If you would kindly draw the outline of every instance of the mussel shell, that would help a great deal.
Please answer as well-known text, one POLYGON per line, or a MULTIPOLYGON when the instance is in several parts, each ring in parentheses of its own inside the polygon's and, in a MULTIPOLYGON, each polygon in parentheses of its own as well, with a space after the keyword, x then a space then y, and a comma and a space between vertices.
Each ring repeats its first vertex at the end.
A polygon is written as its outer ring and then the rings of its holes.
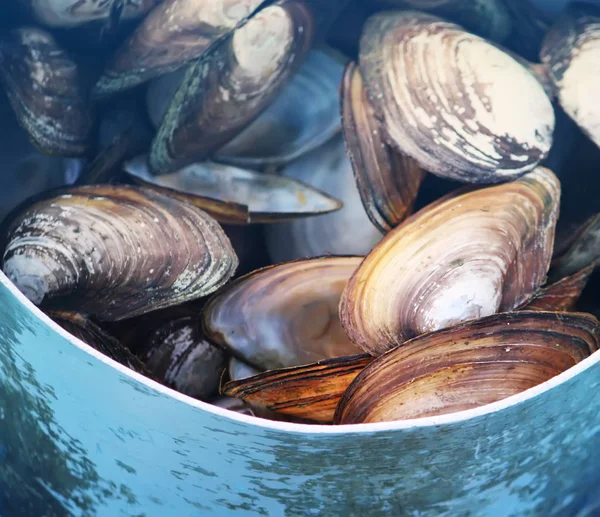
POLYGON ((436 17, 416 12, 383 12, 372 16, 366 23, 360 43, 360 68, 370 100, 391 144, 415 160, 425 169, 438 175, 461 181, 477 183, 492 183, 513 179, 534 168, 549 152, 555 120, 552 105, 538 80, 521 64, 495 46, 453 24, 436 17))
POLYGON ((539 290, 527 304, 524 310, 533 310, 563 312, 573 311, 594 269, 594 265, 590 265, 576 273, 561 279, 539 290))
POLYGON ((226 348, 233 355, 260 370, 266 370, 312 363, 324 359, 360 353, 360 349, 350 342, 341 329, 338 313, 339 299, 348 279, 361 261, 361 257, 323 257, 310 260, 298 261, 267 267, 251 273, 229 284, 210 299, 203 310, 203 322, 206 335, 211 341, 226 348))
POLYGON ((146 350, 141 352, 141 356, 147 366, 160 381, 178 391, 201 400, 206 400, 217 394, 221 377, 226 365, 226 355, 223 350, 207 341, 202 334, 199 322, 196 318, 184 318, 167 323, 155 331, 146 345, 146 350))
POLYGON ((149 159, 151 168, 157 172, 168 172, 196 161, 201 161, 230 140, 257 117, 262 110, 274 100, 279 89, 297 69, 312 43, 314 34, 314 18, 312 10, 306 5, 296 0, 281 0, 260 11, 196 62, 190 65, 183 80, 168 109, 151 147, 149 159))
POLYGON ((52 196, 18 209, 9 218, 4 232, 7 244, 4 251, 3 270, 12 282, 34 303, 60 310, 74 310, 104 320, 119 320, 205 296, 222 286, 233 274, 237 265, 237 258, 226 235, 216 222, 201 210, 189 204, 143 188, 123 186, 85 186, 53 192, 52 196))
POLYGON ((108 20, 113 14, 115 9, 121 9, 119 18, 130 19, 140 17, 161 0, 110 0, 106 1, 90 0, 20 0, 26 4, 37 21, 45 26, 69 28, 99 20, 108 20))
POLYGON ((33 143, 45 153, 67 156, 82 156, 88 149, 93 125, 93 114, 87 99, 86 89, 75 62, 57 43, 51 34, 38 28, 27 27, 14 30, 0 38, 0 81, 4 85, 10 102, 20 123, 28 132, 33 143))
POLYGON ((493 314, 512 310, 525 304, 545 281, 551 257, 556 223, 559 208, 560 184, 551 171, 539 167, 518 180, 508 183, 450 194, 416 213, 392 231, 374 248, 351 278, 341 299, 340 314, 342 325, 351 340, 370 353, 378 355, 414 336, 493 314))
POLYGON ((365 212, 353 175, 352 167, 347 155, 342 136, 338 135, 323 146, 303 156, 287 165, 282 171, 285 176, 307 183, 335 197, 343 202, 343 208, 330 214, 272 225, 265 229, 269 254, 275 263, 297 259, 331 254, 336 255, 365 255, 383 236, 373 225, 365 212))
POLYGON ((240 398, 250 404, 257 404, 282 414, 327 424, 332 424, 335 411, 344 392, 357 375, 373 361, 373 357, 365 354, 323 360, 309 365, 273 370, 253 376, 229 382, 224 385, 222 392, 227 395, 240 398))
POLYGON ((264 0, 163 0, 143 21, 117 51, 106 67, 94 90, 96 96, 105 95, 131 88, 152 78, 177 69, 194 59, 198 58, 214 43, 233 30, 257 9, 264 0))
POLYGON ((596 351, 599 345, 600 331, 598 320, 589 314, 523 311, 496 315, 446 330, 420 336, 407 342, 376 359, 356 377, 343 396, 333 422, 341 424, 364 423, 407 419, 438 415, 469 409, 491 403, 519 393, 558 375, 596 351))
MULTIPOLYGON (((245 129, 215 153, 214 161, 245 167, 276 166, 288 163, 299 156, 320 146, 340 130, 339 107, 339 85, 342 75, 345 58, 326 47, 318 47, 309 52, 306 60, 281 91, 275 100, 245 129)), ((166 110, 184 77, 186 69, 181 69, 157 78, 149 84, 146 97, 149 116, 155 126, 159 127, 166 110)))
POLYGON ((125 164, 125 169, 130 177, 139 183, 183 195, 187 201, 205 210, 219 221, 243 224, 266 222, 316 215, 339 210, 343 204, 328 195, 298 181, 285 177, 262 173, 212 162, 193 163, 171 174, 153 176, 147 166, 146 158, 142 156, 125 164))
POLYGON ((600 145, 600 108, 596 99, 600 86, 600 10, 591 8, 585 9, 580 6, 567 10, 547 35, 541 53, 542 60, 547 66, 550 75, 556 87, 561 106, 564 110, 599 147, 600 145))
POLYGON ((360 196, 366 212, 370 220, 382 233, 386 233, 400 223, 411 213, 422 181, 426 173, 414 160, 397 152, 385 143, 379 122, 376 118, 365 91, 360 73, 355 64, 351 62, 346 70, 342 85, 342 114, 344 137, 360 196))
POLYGON ((115 338, 109 334, 97 325, 82 315, 74 312, 56 311, 48 311, 47 315, 68 332, 85 343, 114 360, 133 370, 146 376, 154 379, 153 375, 146 367, 142 361, 134 355, 115 338))

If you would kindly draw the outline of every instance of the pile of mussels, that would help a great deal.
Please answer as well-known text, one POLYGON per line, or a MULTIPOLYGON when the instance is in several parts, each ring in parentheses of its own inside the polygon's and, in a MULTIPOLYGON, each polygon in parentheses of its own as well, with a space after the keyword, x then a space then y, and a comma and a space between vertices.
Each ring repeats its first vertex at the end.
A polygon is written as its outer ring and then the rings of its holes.
POLYGON ((0 125, 0 181, 2 185, 2 270, 21 292, 68 332, 120 363, 175 390, 225 408, 265 418, 320 424, 345 424, 418 418, 474 408, 520 393, 569 369, 600 348, 599 283, 592 274, 600 256, 600 103, 600 11, 575 3, 552 24, 524 0, 95 0, 22 0, 0 7, 0 125))

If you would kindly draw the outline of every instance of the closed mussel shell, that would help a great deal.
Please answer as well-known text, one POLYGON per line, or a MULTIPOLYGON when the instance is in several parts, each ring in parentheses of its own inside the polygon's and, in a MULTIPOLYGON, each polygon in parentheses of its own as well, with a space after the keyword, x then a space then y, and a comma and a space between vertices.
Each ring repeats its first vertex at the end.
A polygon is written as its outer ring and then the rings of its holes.
POLYGON ((150 338, 145 349, 139 353, 146 365, 153 373, 160 382, 182 393, 202 400, 206 400, 217 394, 220 378, 226 365, 226 355, 224 350, 207 341, 202 334, 199 321, 195 318, 188 317, 170 322, 156 330, 150 338))
POLYGON ((360 72, 352 62, 346 69, 342 85, 342 114, 344 137, 360 196, 365 210, 371 221, 382 233, 386 233, 405 219, 411 212, 425 173, 413 159, 403 155, 386 144, 378 121, 366 94, 360 72))
POLYGON ((378 422, 427 417, 471 409, 509 397, 539 384, 563 372, 599 349, 600 327, 597 319, 588 314, 572 313, 530 312, 525 311, 495 315, 449 329, 419 336, 377 358, 357 376, 343 396, 335 416, 335 423, 344 424, 378 422))
POLYGON ((341 255, 363 255, 369 252, 382 236, 381 232, 371 223, 361 200, 342 136, 338 135, 323 146, 293 161, 283 169, 283 175, 306 183, 333 196, 343 202, 343 207, 333 213, 271 225, 265 230, 269 254, 275 263, 302 258, 321 256, 326 254, 341 255))
POLYGON ((390 144, 417 161, 424 169, 441 176, 465 182, 492 183, 513 179, 534 168, 550 151, 555 120, 552 105, 540 83, 523 65, 497 47, 451 23, 425 13, 390 11, 376 14, 367 20, 361 37, 359 63, 369 98, 379 118, 390 144))
POLYGON ((350 338, 367 352, 378 355, 414 336, 499 312, 507 312, 525 304, 545 281, 551 257, 560 196, 560 183, 550 170, 539 167, 518 180, 504 184, 453 193, 422 209, 389 233, 368 255, 349 281, 341 300, 340 315, 343 327, 350 338))
POLYGON ((335 411, 343 394, 355 377, 369 364, 373 361, 373 357, 365 354, 328 359, 306 365, 267 371, 251 377, 246 377, 226 383, 222 390, 226 395, 243 399, 247 404, 256 404, 281 414, 327 424, 332 424, 335 411))
POLYGON ((599 147, 600 145, 600 108, 595 98, 600 88, 600 9, 578 6, 567 10, 547 35, 541 53, 542 60, 547 66, 548 72, 555 85, 562 108, 599 147))
POLYGON ((222 286, 233 274, 237 265, 237 259, 228 239, 219 225, 205 213, 194 206, 147 189, 124 186, 87 186, 62 190, 16 211, 6 224, 3 270, 12 282, 33 302, 48 308, 77 311, 104 320, 119 320, 205 296, 222 286))
POLYGON ((58 311, 48 311, 47 313, 50 318, 71 334, 102 353, 137 372, 154 379, 154 377, 139 358, 134 355, 115 338, 87 318, 80 314, 74 312, 58 311))
POLYGON ((204 309, 203 318, 205 333, 210 340, 230 351, 232 355, 261 370, 267 370, 307 364, 324 359, 356 354, 362 352, 344 334, 339 323, 338 308, 340 296, 348 280, 360 262, 361 257, 323 257, 310 260, 303 260, 267 267, 251 273, 229 284, 210 299, 204 309))
POLYGON ((77 65, 67 53, 58 44, 50 33, 34 27, 24 27, 10 32, 0 37, 0 81, 4 86, 11 104, 21 125, 25 128, 34 144, 45 153, 67 156, 78 156, 84 154, 89 147, 93 121, 92 111, 87 99, 87 93, 77 65))
POLYGON ((163 0, 143 21, 117 51, 106 67, 94 90, 95 96, 105 95, 133 87, 152 78, 177 69, 194 59, 198 58, 214 43, 233 30, 259 7, 263 0, 163 0))
POLYGON ((286 177, 262 173, 212 162, 203 162, 191 164, 171 174, 153 176, 148 169, 145 157, 140 157, 125 164, 125 168, 130 178, 139 183, 183 196, 189 202, 203 209, 219 221, 239 224, 268 222, 308 216, 331 212, 341 208, 342 203, 310 186, 286 177))
POLYGON ((149 158, 151 168, 157 172, 168 172, 195 161, 201 161, 230 140, 257 117, 262 110, 274 100, 278 90, 297 69, 312 43, 314 34, 314 18, 312 10, 306 5, 296 0, 281 0, 261 10, 243 25, 190 66, 165 115, 152 145, 149 158))

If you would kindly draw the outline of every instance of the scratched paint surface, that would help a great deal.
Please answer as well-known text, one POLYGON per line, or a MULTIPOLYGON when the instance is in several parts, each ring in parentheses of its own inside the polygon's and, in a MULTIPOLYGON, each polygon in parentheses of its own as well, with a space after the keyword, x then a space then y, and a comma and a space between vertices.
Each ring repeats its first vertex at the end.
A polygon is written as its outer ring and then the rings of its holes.
POLYGON ((585 499, 600 480, 600 470, 594 468, 600 461, 600 400, 594 395, 600 384, 600 367, 596 363, 573 379, 520 404, 472 419, 445 425, 368 433, 318 434, 263 428, 216 415, 177 400, 124 374, 69 342, 29 311, 5 285, 0 285, 0 515, 65 515, 112 515, 151 516, 174 515, 333 515, 367 513, 373 515, 571 515, 594 501, 585 499))

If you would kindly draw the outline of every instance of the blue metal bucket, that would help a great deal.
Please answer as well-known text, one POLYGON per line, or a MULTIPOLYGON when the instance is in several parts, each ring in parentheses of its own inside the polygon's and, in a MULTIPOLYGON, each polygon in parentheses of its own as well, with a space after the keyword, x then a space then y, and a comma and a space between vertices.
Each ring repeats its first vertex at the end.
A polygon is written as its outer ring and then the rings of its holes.
MULTIPOLYGON (((273 422, 235 414, 182 395, 132 372, 69 335, 36 308, 0 272, 0 516, 77 515, 137 516, 238 515, 292 516, 299 515, 496 515, 500 516, 549 515, 595 515, 600 513, 600 396, 600 355, 596 354, 548 382, 498 403, 455 414, 401 422, 332 427, 273 422)), ((537 0, 553 14, 565 3, 537 0)))
POLYGON ((562 374, 533 389, 497 403, 456 414, 400 422, 333 427, 273 422, 235 414, 176 393, 123 367, 66 333, 21 295, 5 276, 0 274, 0 515, 129 515, 133 516, 198 515, 478 515, 571 515, 590 504, 600 482, 600 355, 596 354, 562 374))

